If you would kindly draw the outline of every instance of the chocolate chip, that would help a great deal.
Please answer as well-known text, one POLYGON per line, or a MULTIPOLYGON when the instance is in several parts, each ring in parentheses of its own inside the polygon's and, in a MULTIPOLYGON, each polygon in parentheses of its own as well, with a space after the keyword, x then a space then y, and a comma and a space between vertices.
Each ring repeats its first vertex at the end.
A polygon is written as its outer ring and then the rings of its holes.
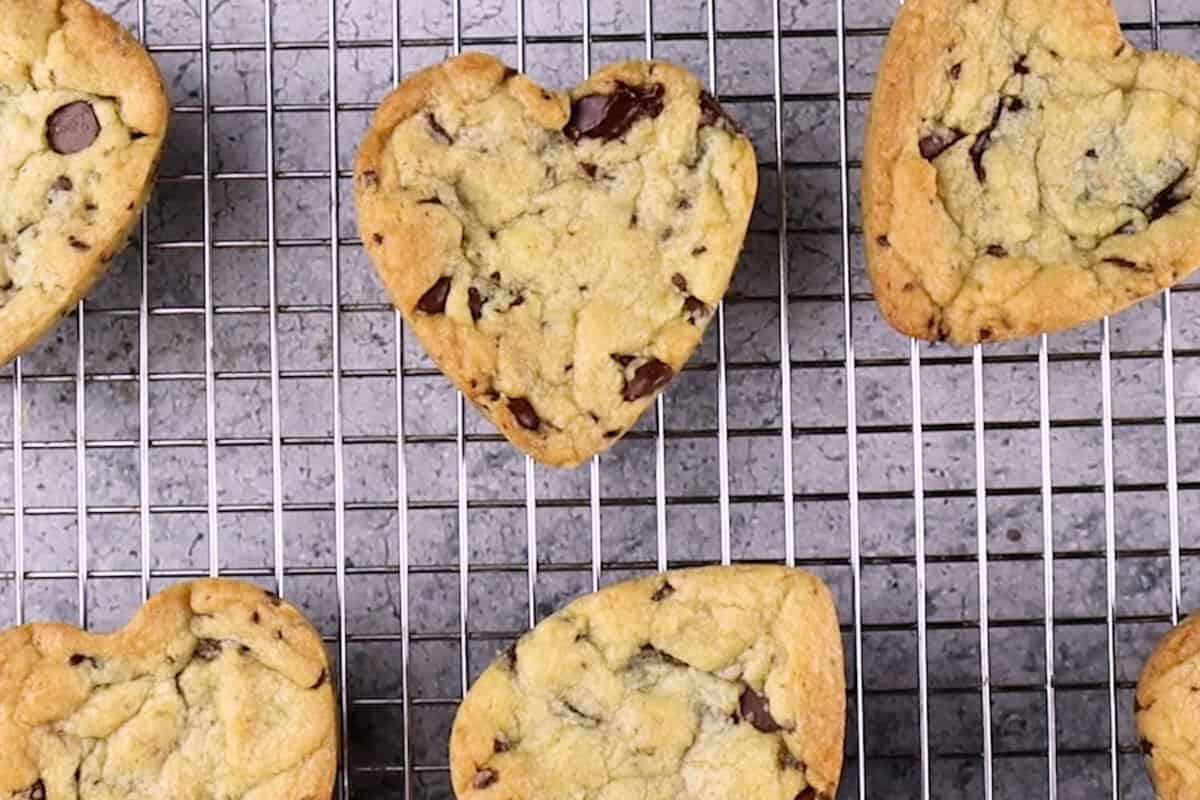
POLYGON ((689 210, 692 206, 691 202, 686 198, 680 198, 677 204, 677 210, 689 210))
POLYGON ((1098 159, 1098 152, 1093 148, 1086 151, 1085 156, 1090 159, 1098 159))
POLYGON ((660 240, 664 242, 668 241, 673 235, 673 228, 667 227, 660 235, 660 240))
POLYGON ((771 715, 768 699, 747 687, 743 692, 739 701, 739 718, 749 723, 756 729, 764 733, 774 733, 783 730, 776 720, 771 715))
POLYGON ((647 87, 637 87, 618 81, 611 94, 590 94, 573 101, 570 119, 562 131, 574 143, 583 138, 596 138, 608 141, 620 138, 639 120, 645 118, 656 118, 663 110, 664 87, 660 84, 647 87))
POLYGON ((987 255, 997 258, 1005 258, 1009 254, 1003 246, 994 244, 987 247, 986 251, 987 255))
POLYGON ((480 790, 486 789, 496 783, 499 779, 499 775, 497 771, 488 767, 477 772, 472 782, 474 788, 480 790))
POLYGON ((427 113, 427 120, 431 131, 434 138, 444 144, 449 145, 454 144, 454 139, 438 121, 432 113, 427 113))
POLYGON ((702 90, 699 99, 701 114, 701 126, 713 126, 723 123, 731 130, 739 134, 743 131, 738 124, 724 109, 718 100, 710 92, 702 90))
POLYGON ((477 321, 481 318, 484 301, 477 288, 472 287, 468 289, 468 305, 470 312, 473 321, 477 321))
POLYGON ((992 119, 987 127, 977 135, 969 151, 977 179, 981 183, 986 182, 986 170, 983 165, 983 157, 990 145, 992 135, 998 127, 1005 109, 1017 112, 1024 110, 1025 104, 1020 98, 1012 97, 1002 97, 996 107, 992 119))
POLYGON ((688 292, 688 284, 686 278, 680 273, 673 273, 671 280, 674 286, 682 292, 688 292))
POLYGON ((417 205, 444 205, 438 196, 432 196, 418 201, 417 205))
POLYGON ((1120 268, 1142 273, 1152 273, 1153 269, 1149 267, 1140 265, 1133 261, 1127 259, 1116 257, 1103 258, 1103 263, 1111 264, 1120 268))
POLYGON ((691 251, 691 254, 693 257, 697 257, 707 252, 707 246, 698 246, 691 251))
POLYGON ((1190 174, 1190 170, 1185 168, 1180 175, 1168 184, 1163 190, 1158 193, 1144 211, 1148 219, 1151 223, 1170 213, 1173 209, 1190 199, 1191 195, 1179 197, 1174 194, 1176 190, 1190 174))
POLYGON ((498 754, 508 752, 511 750, 511 746, 509 742, 499 738, 495 738, 493 747, 494 753, 498 754))
POLYGON ((516 420, 522 427, 532 431, 535 431, 539 429, 541 421, 529 400, 525 398, 510 398, 508 402, 508 408, 516 420))
POLYGON ((205 638, 198 641, 194 654, 199 659, 207 662, 212 661, 218 657, 222 650, 222 642, 212 639, 205 638))
POLYGON ((992 337, 993 333, 992 329, 985 327, 979 329, 978 338, 982 341, 988 341, 992 337))
POLYGON ((622 367, 626 367, 635 360, 635 356, 624 354, 610 354, 611 358, 622 367))
POLYGON ((315 690, 321 687, 327 682, 329 677, 327 669, 322 669, 322 671, 315 683, 310 688, 310 690, 315 690))
POLYGON ((68 236, 68 244, 74 249, 86 251, 91 249, 91 245, 77 239, 73 236, 68 236))
POLYGON ((1026 64, 1027 55, 1023 55, 1013 64, 1013 70, 1016 75, 1025 75, 1030 73, 1030 69, 1026 64))
POLYGON ((706 316, 710 313, 710 309, 708 305, 695 296, 690 296, 684 300, 683 310, 690 323, 696 324, 698 320, 706 316))
POLYGON ((956 81, 960 79, 962 71, 962 63, 960 62, 955 64, 950 68, 949 73, 951 80, 956 81))
POLYGON ((250 647, 244 644, 240 644, 238 648, 239 655, 244 656, 249 656, 252 652, 250 647))
POLYGON ((666 386, 674 376, 674 371, 670 366, 660 360, 652 358, 637 368, 632 379, 626 382, 622 395, 624 400, 630 402, 651 395, 666 386))
POLYGON ((440 278, 421 296, 416 305, 416 309, 428 314, 444 313, 446 303, 451 286, 451 278, 445 276, 440 278))
POLYGON ((586 173, 589 178, 595 179, 598 169, 598 168, 595 164, 587 162, 581 162, 580 165, 581 169, 586 173))
POLYGON ((1140 747, 1143 754, 1147 757, 1151 757, 1153 754, 1154 746, 1148 739, 1142 738, 1140 741, 1140 747))
POLYGON ((85 101, 76 101, 57 108, 47 119, 46 135, 50 146, 56 153, 66 155, 77 153, 87 149, 97 138, 101 129, 99 121, 91 104, 85 101))
POLYGON ((1018 97, 1012 97, 1007 99, 1007 103, 1006 106, 1007 110, 1014 112, 1020 112, 1025 110, 1026 106, 1023 100, 1018 97))
POLYGON ((509 307, 514 308, 523 305, 525 301, 524 295, 517 295, 511 302, 509 307))
POLYGON ((890 241, 886 235, 881 235, 876 238, 876 244, 881 247, 886 248, 890 248, 890 241))
POLYGON ((372 238, 375 244, 379 245, 383 244, 384 240, 384 236, 378 233, 372 234, 372 238))
POLYGON ((674 594, 677 591, 669 581, 665 581, 662 585, 657 588, 651 596, 651 600, 654 602, 660 602, 674 594))
POLYGON ((56 180, 54 184, 54 188, 61 191, 70 191, 73 187, 73 182, 67 175, 60 175, 56 180))
POLYGON ((251 620, 252 624, 260 624, 261 620, 260 615, 258 611, 254 611, 251 616, 251 620))
POLYGON ((81 654, 72 654, 69 659, 69 663, 71 667, 79 666, 86 662, 88 662, 92 668, 98 668, 98 664, 95 658, 93 657, 81 654))
POLYGON ((928 134, 920 139, 918 145, 921 156, 931 163, 966 136, 964 132, 956 129, 952 129, 947 131, 928 134))

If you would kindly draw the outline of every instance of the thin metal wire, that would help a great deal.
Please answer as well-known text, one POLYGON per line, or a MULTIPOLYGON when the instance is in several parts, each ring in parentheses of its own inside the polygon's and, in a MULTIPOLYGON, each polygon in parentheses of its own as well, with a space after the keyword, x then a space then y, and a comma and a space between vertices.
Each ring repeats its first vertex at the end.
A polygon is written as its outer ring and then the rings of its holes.
POLYGON ((77 618, 80 627, 86 627, 87 621, 86 605, 87 601, 88 538, 87 525, 87 476, 86 437, 85 355, 85 326, 84 303, 81 299, 77 306, 76 319, 77 337, 75 410, 76 414, 76 483, 77 569, 79 580, 77 591, 77 618))
POLYGON ((1119 711, 1117 702, 1116 651, 1116 541, 1111 374, 1111 335, 1109 318, 1101 322, 1102 338, 1100 359, 1101 371, 1102 421, 1104 475, 1106 620, 1107 624, 1107 646, 1110 764, 1112 797, 1117 800, 1120 794, 1120 784, 1118 740, 1119 711))
POLYGON ((841 224, 842 299, 846 401, 847 470, 847 488, 849 551, 852 585, 854 692, 854 735, 859 800, 867 800, 867 777, 865 739, 865 711, 863 655, 862 568, 860 516, 856 365, 853 318, 853 272, 850 221, 849 120, 846 42, 845 0, 836 0, 836 21, 839 138, 839 189, 841 224))
POLYGON ((920 343, 914 339, 910 341, 913 469, 913 493, 917 637, 921 795, 924 800, 929 800, 931 791, 930 780, 929 696, 928 686, 927 598, 924 487, 923 420, 921 382, 921 362, 920 343))
MULTIPOLYGON (((150 245, 148 219, 148 212, 143 209, 139 225, 141 237, 139 258, 140 264, 140 279, 138 313, 138 408, 139 422, 138 445, 139 469, 139 550, 141 599, 144 603, 149 597, 151 566, 150 462, 149 399, 149 253, 150 245)), ((146 0, 137 0, 137 28, 139 41, 146 43, 146 0)))
MULTIPOLYGON (((339 143, 338 128, 338 51, 336 46, 337 14, 336 0, 329 0, 327 8, 329 39, 327 71, 328 87, 328 116, 330 180, 329 184, 330 272, 332 306, 331 313, 332 418, 333 430, 335 552, 336 588, 338 608, 338 648, 339 666, 344 678, 339 682, 341 731, 350 731, 347 629, 345 517, 345 472, 342 410, 341 362, 340 265, 339 227, 340 195, 338 172, 339 143)), ((353 768, 348 736, 343 736, 341 744, 342 769, 340 775, 341 798, 350 798, 349 775, 353 768)))
POLYGON ((1043 334, 1039 340, 1038 358, 1039 376, 1039 418, 1041 465, 1041 487, 1043 554, 1043 603, 1045 678, 1044 685, 1046 709, 1048 800, 1057 800, 1057 760, 1058 756, 1057 737, 1055 619, 1053 525, 1053 492, 1051 454, 1048 355, 1048 337, 1043 334))
POLYGON ((987 476, 984 423, 985 415, 982 346, 976 344, 973 350, 973 385, 975 428, 976 488, 976 514, 978 574, 979 634, 980 649, 981 723, 983 740, 984 792, 985 800, 992 799, 994 776, 991 707, 990 623, 987 502, 986 480, 987 476))
POLYGON ((208 0, 200 0, 201 68, 201 98, 202 168, 203 180, 202 185, 203 241, 202 246, 204 290, 204 367, 208 552, 210 575, 215 576, 219 573, 220 558, 219 521, 217 509, 217 452, 215 438, 216 419, 215 400, 214 331, 214 307, 212 265, 212 212, 210 82, 211 72, 209 38, 210 17, 208 0))
POLYGON ((19 358, 14 362, 12 384, 13 450, 13 474, 14 530, 13 534, 15 586, 14 590, 15 622, 20 626, 24 621, 24 591, 25 569, 23 474, 23 438, 22 359, 19 358))

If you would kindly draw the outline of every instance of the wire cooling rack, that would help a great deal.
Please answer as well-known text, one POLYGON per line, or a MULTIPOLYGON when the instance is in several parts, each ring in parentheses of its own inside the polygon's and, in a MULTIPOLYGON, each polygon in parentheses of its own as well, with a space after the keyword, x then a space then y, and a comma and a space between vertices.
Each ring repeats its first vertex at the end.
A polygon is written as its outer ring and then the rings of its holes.
MULTIPOLYGON (((641 572, 713 561, 770 560, 804 565, 826 577, 839 597, 851 690, 843 797, 1151 797, 1132 725, 1132 687, 1149 648, 1193 599, 1200 478, 1200 327, 1192 284, 1101 325, 1040 341, 965 351, 908 343, 880 323, 865 280, 857 209, 862 134, 874 69, 896 5, 888 0, 596 0, 562 4, 531 0, 111 0, 102 4, 146 41, 166 75, 177 113, 157 191, 130 249, 82 309, 42 346, 2 374, 0 465, 0 625, 61 618, 99 629, 120 626, 147 596, 174 581, 217 573, 262 582, 304 608, 323 631, 339 668, 345 766, 339 796, 449 798, 446 740, 458 699, 494 653, 571 596, 641 572), (700 73, 755 136, 763 184, 743 263, 705 344, 679 382, 615 451, 570 474, 540 469, 511 449, 448 387, 387 305, 356 240, 349 188, 353 150, 374 106, 400 76, 464 48, 489 50, 548 84, 569 85, 603 62, 652 55, 679 61, 700 73)), ((1130 37, 1141 46, 1200 51, 1200 20, 1189 0, 1120 2, 1130 37)))

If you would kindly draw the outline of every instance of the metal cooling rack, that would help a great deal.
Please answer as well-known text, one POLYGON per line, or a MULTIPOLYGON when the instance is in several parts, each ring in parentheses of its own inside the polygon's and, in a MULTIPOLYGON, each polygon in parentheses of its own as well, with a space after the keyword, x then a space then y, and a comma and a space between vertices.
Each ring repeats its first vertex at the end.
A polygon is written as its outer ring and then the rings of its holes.
MULTIPOLYGON (((147 42, 168 78, 176 108, 172 141, 155 198, 118 268, 55 337, 2 374, 12 401, 0 407, 0 535, 0 624, 67 618, 99 629, 119 626, 149 594, 174 581, 217 573, 261 582, 303 607, 323 630, 338 665, 345 743, 339 796, 450 798, 445 743, 458 698, 495 652, 571 596, 628 576, 671 566, 750 559, 803 565, 825 576, 839 596, 851 687, 843 797, 1151 797, 1131 723, 1131 691, 1144 656, 1185 606, 1199 545, 1184 518, 1200 497, 1200 461, 1187 445, 1200 420, 1200 328, 1190 320, 1199 295, 1190 284, 1096 328, 1030 343, 963 352, 902 341, 879 322, 865 281, 857 213, 862 128, 875 64, 896 5, 888 0, 752 0, 748 2, 465 0, 113 0, 101 3, 147 42), (755 134, 764 185, 743 265, 702 351, 678 384, 622 445, 575 474, 549 472, 518 456, 446 386, 387 304, 356 241, 349 190, 353 149, 378 98, 402 75, 465 48, 490 50, 543 81, 565 86, 610 59, 656 55, 692 66, 755 134)), ((1200 22, 1188 0, 1131 0, 1118 5, 1137 44, 1200 51, 1200 22)))

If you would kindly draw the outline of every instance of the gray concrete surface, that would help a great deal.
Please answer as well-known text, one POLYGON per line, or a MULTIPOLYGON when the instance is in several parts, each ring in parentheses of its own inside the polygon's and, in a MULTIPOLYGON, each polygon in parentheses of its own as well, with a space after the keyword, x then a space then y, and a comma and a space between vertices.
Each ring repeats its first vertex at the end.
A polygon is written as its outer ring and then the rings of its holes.
MULTIPOLYGON (((340 206, 331 232, 330 149, 344 172, 372 106, 392 86, 394 56, 404 73, 447 56, 454 31, 451 0, 399 3, 381 0, 274 0, 272 74, 265 73, 263 0, 123 0, 103 4, 152 43, 179 110, 145 231, 89 301, 81 324, 73 317, 20 364, 20 409, 12 367, 0 376, 0 624, 61 618, 104 630, 122 624, 149 590, 216 569, 272 586, 277 567, 287 574, 281 592, 313 616, 337 657, 345 641, 350 793, 355 798, 404 797, 406 753, 414 798, 447 798, 446 741, 465 667, 469 678, 530 621, 592 586, 594 555, 600 584, 652 569, 658 557, 655 418, 598 463, 599 512, 593 514, 592 473, 533 470, 538 574, 529 597, 525 462, 467 407, 464 488, 458 482, 456 397, 407 333, 403 336, 356 242, 347 180, 336 182, 340 206), (268 168, 273 165, 279 396, 271 395, 268 168), (333 365, 339 351, 344 517, 338 518, 333 365), (336 27, 336 148, 330 148, 330 15, 336 27), (205 293, 211 293, 213 392, 205 384, 205 293), (397 407, 403 401, 407 494, 400 496, 397 407), (148 296, 146 376, 140 363, 139 302, 148 296), (207 139, 200 43, 207 10, 207 139), (274 150, 267 154, 265 103, 275 101, 274 150), (468 556, 467 605, 460 606, 460 550, 468 556), (271 421, 277 409, 283 441, 275 471, 271 421), (344 607, 339 607, 338 541, 345 554, 344 607), (214 485, 209 486, 209 437, 215 442, 214 485), (334 341, 333 301, 340 304, 340 341, 334 341), (25 579, 13 581, 20 545, 25 579), (213 176, 202 181, 205 146, 213 176)), ((733 559, 786 558, 780 357, 779 246, 787 244, 795 557, 829 579, 839 599, 854 684, 853 525, 861 548, 862 710, 852 703, 844 797, 858 797, 857 734, 865 741, 867 798, 920 796, 922 707, 928 714, 932 798, 985 797, 984 733, 990 723, 994 798, 1048 797, 1048 757, 1041 443, 1037 343, 990 348, 982 373, 990 636, 991 722, 982 711, 974 376, 968 352, 921 348, 921 438, 914 448, 909 344, 885 329, 868 297, 858 236, 849 239, 859 436, 848 441, 843 313, 837 21, 835 0, 779 0, 782 38, 786 237, 781 234, 774 138, 772 4, 767 0, 719 3, 714 80, 754 135, 764 166, 758 215, 726 309, 729 547, 733 559), (917 535, 924 530, 925 591, 918 597, 917 535), (918 485, 926 492, 920 529, 913 498, 918 485), (929 691, 918 692, 923 641, 929 691), (921 599, 929 621, 923 637, 916 628, 921 599)), ((1099 327, 1050 339, 1051 516, 1058 798, 1110 796, 1108 681, 1117 680, 1120 797, 1151 798, 1132 730, 1130 687, 1153 642, 1169 625, 1172 585, 1160 300, 1112 320, 1113 528, 1115 535, 1115 674, 1108 672, 1105 469, 1099 327)), ((721 468, 715 325, 692 369, 665 398, 663 548, 672 564, 721 558, 721 468)), ((1183 607, 1196 603, 1200 457, 1195 446, 1200 399, 1200 292, 1173 295, 1179 496, 1183 607)), ((895 2, 845 0, 850 220, 855 225, 865 99, 895 2)), ((537 79, 567 86, 583 74, 583 4, 525 0, 526 67, 537 79)), ((708 10, 702 0, 652 3, 656 53, 708 74, 708 10)), ((592 0, 590 64, 644 54, 645 5, 635 0, 592 0)), ((460 16, 464 40, 516 63, 517 0, 464 0, 460 16)), ((1149 43, 1147 0, 1118 3, 1138 42, 1149 43)), ((1200 34, 1191 28, 1164 31, 1162 44, 1200 54, 1200 34)), ((1191 0, 1159 0, 1163 23, 1197 18, 1191 0)))

